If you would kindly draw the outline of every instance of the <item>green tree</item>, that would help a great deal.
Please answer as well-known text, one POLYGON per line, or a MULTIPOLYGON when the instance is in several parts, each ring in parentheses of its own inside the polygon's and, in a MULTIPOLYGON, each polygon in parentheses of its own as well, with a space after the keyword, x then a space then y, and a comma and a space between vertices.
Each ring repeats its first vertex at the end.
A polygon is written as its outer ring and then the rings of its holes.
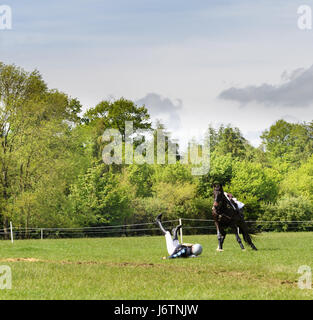
POLYGON ((132 186, 136 189, 136 193, 135 196, 138 197, 148 197, 152 196, 153 177, 154 173, 154 166, 153 166, 149 164, 144 164, 140 165, 134 164, 129 166, 124 170, 127 172, 128 178, 132 186))
POLYGON ((121 177, 106 170, 106 165, 102 163, 95 164, 87 170, 87 173, 80 175, 77 182, 71 186, 71 192, 69 198, 72 205, 72 211, 82 226, 112 225, 117 224, 123 224, 124 220, 130 213, 129 198, 127 189, 120 182, 121 177))
POLYGON ((70 129, 69 122, 73 122, 73 112, 77 111, 77 101, 74 104, 72 99, 56 90, 48 90, 38 71, 28 72, 13 65, 6 65, 0 62, 0 169, 1 215, 4 228, 8 226, 8 218, 12 217, 12 213, 20 215, 19 221, 24 220, 23 224, 28 227, 35 200, 34 192, 40 180, 63 154, 67 145, 67 140, 70 129), (76 105, 75 111, 73 105, 76 105))
POLYGON ((236 158, 244 158, 246 151, 246 146, 248 145, 248 141, 244 138, 239 129, 230 125, 224 127, 222 124, 216 133, 212 132, 212 128, 210 134, 212 138, 214 144, 213 146, 213 150, 222 155, 225 155, 229 153, 236 158))
POLYGON ((263 146, 271 161, 279 166, 283 161, 293 167, 298 167, 302 161, 304 161, 312 155, 313 145, 313 127, 312 123, 295 124, 289 123, 284 120, 279 120, 268 129, 264 131, 261 137, 263 146))
POLYGON ((248 162, 249 161, 237 161, 233 167, 233 176, 229 184, 225 185, 225 191, 231 193, 239 200, 245 204, 245 210, 247 213, 247 217, 255 219, 260 213, 261 202, 275 202, 278 195, 278 188, 275 174, 271 171, 264 170, 261 164, 248 162))
POLYGON ((218 181, 223 184, 229 183, 232 178, 233 172, 233 166, 235 161, 230 153, 223 155, 221 155, 218 151, 214 150, 210 155, 210 168, 208 174, 204 175, 199 178, 199 185, 198 192, 202 197, 209 198, 213 197, 212 185, 214 181, 218 181))
POLYGON ((313 202, 313 155, 308 160, 308 161, 304 163, 296 170, 289 173, 281 183, 281 194, 290 196, 294 197, 298 197, 302 196, 309 199, 313 202))
POLYGON ((93 128, 94 144, 94 157, 100 159, 103 145, 102 136, 106 129, 118 129, 122 137, 123 142, 125 142, 125 122, 129 121, 133 123, 134 136, 131 138, 138 139, 141 137, 140 130, 150 130, 151 126, 150 117, 147 110, 144 106, 140 107, 136 106, 132 101, 122 98, 113 102, 109 101, 103 101, 96 105, 96 107, 89 109, 84 115, 82 120, 87 126, 91 126, 93 128))
POLYGON ((153 177, 153 178, 156 184, 157 183, 161 182, 174 184, 187 183, 193 183, 195 180, 194 176, 191 174, 191 170, 190 166, 185 165, 179 162, 174 163, 176 164, 170 164, 165 166, 159 165, 155 165, 155 173, 153 177))

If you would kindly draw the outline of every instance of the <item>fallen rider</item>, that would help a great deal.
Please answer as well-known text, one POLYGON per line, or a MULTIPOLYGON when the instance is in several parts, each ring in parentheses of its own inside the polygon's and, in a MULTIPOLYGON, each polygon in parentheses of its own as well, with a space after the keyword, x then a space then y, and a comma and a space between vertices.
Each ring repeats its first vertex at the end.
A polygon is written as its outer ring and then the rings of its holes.
POLYGON ((169 256, 167 257, 163 257, 163 259, 184 258, 191 257, 195 257, 199 256, 202 252, 202 246, 199 244, 180 244, 178 238, 178 232, 182 226, 178 225, 177 227, 172 230, 173 238, 172 237, 169 231, 165 230, 161 222, 162 214, 159 214, 156 219, 156 222, 165 236, 167 249, 169 256))

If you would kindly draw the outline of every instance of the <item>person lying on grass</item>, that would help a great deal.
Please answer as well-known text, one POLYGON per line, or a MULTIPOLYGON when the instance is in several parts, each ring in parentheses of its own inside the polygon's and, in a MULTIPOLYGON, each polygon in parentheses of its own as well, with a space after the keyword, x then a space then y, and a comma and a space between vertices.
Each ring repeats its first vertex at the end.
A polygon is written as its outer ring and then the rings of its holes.
POLYGON ((161 222, 162 214, 159 214, 156 219, 156 222, 165 236, 167 249, 169 256, 167 257, 163 257, 162 259, 184 258, 191 257, 196 257, 200 255, 202 251, 202 246, 199 244, 180 244, 178 238, 178 233, 179 229, 183 226, 179 225, 177 227, 172 230, 173 238, 172 237, 169 231, 165 230, 161 222))

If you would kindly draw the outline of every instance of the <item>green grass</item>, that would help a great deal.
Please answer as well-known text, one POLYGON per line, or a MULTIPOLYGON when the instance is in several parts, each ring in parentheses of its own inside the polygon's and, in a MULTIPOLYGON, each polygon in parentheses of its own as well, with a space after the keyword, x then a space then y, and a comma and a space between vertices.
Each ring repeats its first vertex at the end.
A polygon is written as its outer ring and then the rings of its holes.
POLYGON ((205 249, 199 258, 189 259, 161 260, 161 256, 167 255, 164 237, 106 238, 98 239, 32 240, 21 240, 13 242, 0 241, 0 265, 10 265, 12 272, 12 290, 0 290, 0 299, 179 299, 313 299, 313 290, 300 290, 297 285, 299 265, 308 265, 313 269, 313 233, 272 233, 257 235, 254 241, 259 250, 255 252, 249 248, 245 251, 241 251, 233 235, 228 235, 225 241, 224 252, 216 252, 217 241, 216 236, 186 236, 183 241, 201 243, 205 249))

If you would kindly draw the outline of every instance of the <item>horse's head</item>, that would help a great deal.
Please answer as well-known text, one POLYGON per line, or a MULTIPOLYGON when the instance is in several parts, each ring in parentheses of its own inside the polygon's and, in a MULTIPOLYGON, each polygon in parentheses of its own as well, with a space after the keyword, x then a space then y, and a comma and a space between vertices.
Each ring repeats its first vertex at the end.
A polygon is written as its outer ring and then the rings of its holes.
POLYGON ((219 182, 214 182, 212 186, 213 186, 214 191, 222 191, 223 189, 223 187, 221 183, 219 182))
POLYGON ((222 200, 223 195, 224 193, 222 184, 218 182, 214 182, 213 185, 214 204, 213 204, 216 208, 222 200))

